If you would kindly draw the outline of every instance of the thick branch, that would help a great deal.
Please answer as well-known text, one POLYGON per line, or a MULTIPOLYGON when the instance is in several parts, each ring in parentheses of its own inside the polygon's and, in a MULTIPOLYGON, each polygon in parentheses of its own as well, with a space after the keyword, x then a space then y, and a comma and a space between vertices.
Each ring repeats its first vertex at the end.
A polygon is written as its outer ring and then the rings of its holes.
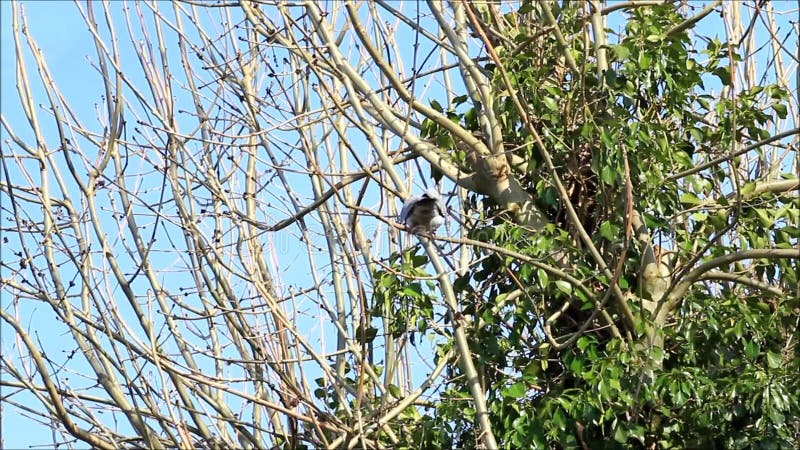
POLYGON ((800 252, 796 249, 753 249, 730 254, 718 257, 705 262, 687 274, 672 290, 667 296, 665 301, 656 309, 656 324, 662 324, 668 315, 677 308, 686 293, 693 284, 708 272, 721 266, 743 260, 766 258, 769 259, 800 259, 800 252))

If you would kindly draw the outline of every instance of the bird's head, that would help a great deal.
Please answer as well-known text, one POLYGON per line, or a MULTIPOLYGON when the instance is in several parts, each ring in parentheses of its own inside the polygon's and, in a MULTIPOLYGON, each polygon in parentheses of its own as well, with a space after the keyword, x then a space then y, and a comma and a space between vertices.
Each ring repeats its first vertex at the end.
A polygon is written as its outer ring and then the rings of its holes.
POLYGON ((441 199, 441 197, 437 190, 433 187, 429 187, 422 195, 423 198, 432 199, 436 200, 441 199))

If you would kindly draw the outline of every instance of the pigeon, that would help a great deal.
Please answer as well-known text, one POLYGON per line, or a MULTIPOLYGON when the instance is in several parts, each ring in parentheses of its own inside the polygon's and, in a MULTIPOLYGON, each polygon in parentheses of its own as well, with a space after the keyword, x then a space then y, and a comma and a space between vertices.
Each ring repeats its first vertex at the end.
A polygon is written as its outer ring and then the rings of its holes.
POLYGON ((401 210, 398 221, 406 226, 408 230, 414 233, 431 233, 445 222, 444 214, 446 210, 445 206, 438 192, 432 187, 426 190, 421 196, 411 197, 406 200, 401 210))

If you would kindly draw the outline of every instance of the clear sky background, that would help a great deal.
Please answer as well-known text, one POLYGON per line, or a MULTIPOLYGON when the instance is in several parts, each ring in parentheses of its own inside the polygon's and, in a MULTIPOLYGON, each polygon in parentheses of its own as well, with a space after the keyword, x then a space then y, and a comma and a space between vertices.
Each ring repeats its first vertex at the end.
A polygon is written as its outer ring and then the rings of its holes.
MULTIPOLYGON (((97 71, 88 63, 96 58, 93 42, 89 38, 82 18, 71 1, 30 1, 24 3, 29 28, 43 51, 56 82, 65 97, 69 99, 87 99, 83 102, 72 100, 79 116, 87 119, 95 116, 95 103, 101 101, 102 87, 97 83, 97 71)), ((15 54, 11 23, 11 2, 3 1, 0 5, 0 106, 3 115, 25 140, 30 140, 31 136, 20 108, 15 86, 15 54)), ((29 448, 33 445, 51 441, 48 428, 37 424, 16 410, 4 408, 0 424, 5 448, 29 448)), ((286 285, 307 283, 306 267, 302 256, 305 250, 290 234, 276 236, 276 245, 281 246, 281 273, 275 274, 286 285)), ((787 34, 786 48, 797 48, 797 35, 789 21, 797 21, 796 5, 793 10, 790 3, 775 2, 775 9, 787 11, 785 15, 779 16, 781 29, 787 34)), ((31 327, 39 330, 39 339, 58 341, 62 336, 48 334, 47 311, 40 309, 31 311, 31 327)), ((713 14, 710 18, 701 22, 700 34, 711 35, 716 34, 722 39, 725 35, 719 15, 713 14)), ((3 352, 9 350, 8 339, 13 335, 10 329, 1 329, 0 334, 3 352)), ((616 14, 609 22, 609 27, 620 30, 622 14, 616 14)), ((41 88, 34 85, 34 94, 42 94, 41 88)), ((766 37, 757 35, 757 42, 766 42, 766 37)), ((55 142, 55 133, 48 133, 54 141, 49 143, 52 147, 55 142)), ((710 79, 706 87, 712 87, 716 80, 710 79)), ((126 36, 120 39, 121 47, 126 44, 126 36)), ((65 345, 72 345, 72 339, 65 339, 65 345)), ((8 258, 7 251, 3 251, 0 256, 8 258)), ((757 33, 763 33, 763 27, 757 27, 757 33)), ((2 130, 2 142, 7 138, 2 130)), ((120 7, 123 3, 116 3, 113 7, 120 7)))

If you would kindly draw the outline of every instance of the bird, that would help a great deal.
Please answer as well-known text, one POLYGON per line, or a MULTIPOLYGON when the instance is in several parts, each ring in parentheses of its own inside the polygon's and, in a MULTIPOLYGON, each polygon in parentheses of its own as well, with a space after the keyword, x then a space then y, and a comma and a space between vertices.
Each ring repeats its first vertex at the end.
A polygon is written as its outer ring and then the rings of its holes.
POLYGON ((419 233, 423 232, 428 233, 432 232, 445 222, 444 214, 446 209, 441 197, 434 187, 430 187, 420 196, 409 197, 404 203, 397 221, 403 224, 413 233, 419 233))

